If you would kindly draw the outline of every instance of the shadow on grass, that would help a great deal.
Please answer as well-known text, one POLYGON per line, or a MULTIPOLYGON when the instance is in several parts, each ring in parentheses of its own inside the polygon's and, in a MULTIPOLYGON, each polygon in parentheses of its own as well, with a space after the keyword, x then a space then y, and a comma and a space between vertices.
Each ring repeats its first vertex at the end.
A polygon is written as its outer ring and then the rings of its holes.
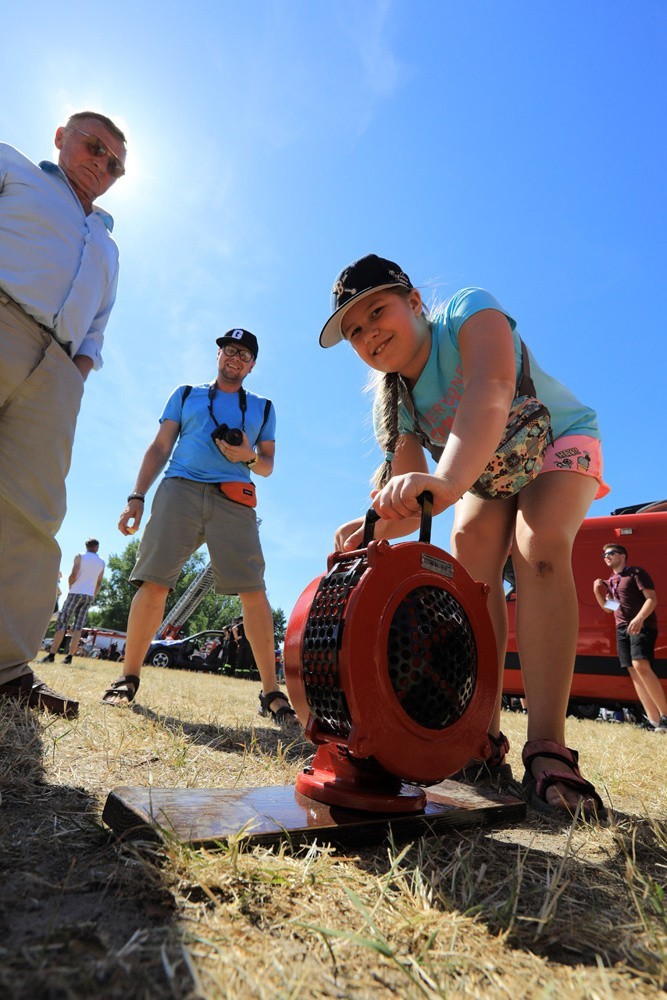
POLYGON ((157 998, 185 994, 193 982, 182 958, 182 934, 176 924, 173 898, 168 888, 168 875, 161 870, 159 858, 120 843, 101 827, 97 800, 81 788, 47 783, 42 762, 51 740, 59 740, 78 725, 37 715, 20 706, 0 705, 0 995, 9 1000, 29 997, 70 998, 148 996, 157 998), (167 962, 160 960, 161 947, 167 962))
POLYGON ((186 721, 176 717, 158 712, 133 702, 130 707, 132 711, 171 732, 184 735, 190 742, 215 750, 242 755, 259 751, 263 755, 275 756, 279 749, 282 757, 290 762, 305 762, 311 758, 315 751, 314 747, 306 741, 300 728, 270 729, 262 727, 255 728, 222 726, 186 721))
POLYGON ((665 883, 667 868, 667 823, 617 813, 604 833, 582 826, 584 835, 591 829, 591 844, 582 844, 581 833, 569 837, 564 848, 562 826, 530 814, 522 825, 522 842, 487 827, 454 831, 446 835, 424 838, 408 846, 401 855, 399 845, 391 845, 388 859, 387 848, 361 854, 359 866, 409 896, 427 898, 430 906, 446 911, 457 910, 484 923, 492 934, 502 936, 507 947, 524 950, 561 965, 612 966, 620 964, 655 987, 664 986, 667 966, 667 913, 665 883))

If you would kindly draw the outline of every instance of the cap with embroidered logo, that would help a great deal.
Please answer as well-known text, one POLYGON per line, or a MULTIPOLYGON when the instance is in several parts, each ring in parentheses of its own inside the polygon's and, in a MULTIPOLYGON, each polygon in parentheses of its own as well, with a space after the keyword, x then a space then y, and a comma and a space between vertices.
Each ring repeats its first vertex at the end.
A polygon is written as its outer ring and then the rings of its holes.
POLYGON ((332 289, 332 314, 320 333, 319 344, 325 348, 333 346, 343 339, 341 324, 346 313, 351 306, 366 296, 383 289, 395 287, 401 287, 411 291, 413 286, 408 276, 398 264, 371 253, 350 264, 340 273, 332 289))
POLYGON ((258 341, 254 334, 242 328, 236 328, 228 331, 220 337, 216 338, 216 343, 219 347, 223 347, 227 342, 246 349, 251 352, 254 358, 257 359, 258 353, 258 341))

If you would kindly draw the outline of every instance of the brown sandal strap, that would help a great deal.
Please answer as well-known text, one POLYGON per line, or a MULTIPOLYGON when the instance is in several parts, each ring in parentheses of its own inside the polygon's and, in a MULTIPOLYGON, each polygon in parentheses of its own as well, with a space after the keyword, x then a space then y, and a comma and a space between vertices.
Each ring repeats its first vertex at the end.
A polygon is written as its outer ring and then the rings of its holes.
POLYGON ((601 802, 598 794, 593 784, 581 775, 568 771, 553 771, 549 770, 542 773, 535 781, 535 792, 540 799, 546 802, 546 792, 548 788, 558 783, 562 784, 581 794, 583 798, 589 797, 601 802))
POLYGON ((566 764, 572 768, 574 774, 579 775, 578 756, 577 751, 550 740, 533 740, 526 743, 523 748, 522 759, 525 769, 530 770, 530 765, 534 759, 541 756, 551 758, 566 764))
POLYGON ((501 731, 497 738, 488 733, 488 739, 491 746, 491 753, 486 762, 494 766, 501 766, 510 748, 509 740, 501 731))

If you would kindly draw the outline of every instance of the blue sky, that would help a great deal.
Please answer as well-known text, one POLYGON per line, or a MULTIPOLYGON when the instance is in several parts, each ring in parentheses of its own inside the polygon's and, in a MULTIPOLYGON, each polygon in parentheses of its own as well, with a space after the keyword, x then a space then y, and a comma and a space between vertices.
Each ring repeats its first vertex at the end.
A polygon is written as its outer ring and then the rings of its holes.
MULTIPOLYGON (((517 319, 521 333, 543 366, 599 412, 610 495, 590 508, 598 517, 621 505, 667 497, 664 466, 665 330, 665 111, 667 8, 663 0, 546 3, 535 0, 279 0, 90 4, 83 9, 28 0, 3 12, 0 137, 35 159, 54 158, 53 133, 72 111, 94 107, 121 121, 129 137, 127 175, 101 201, 114 214, 122 264, 118 300, 107 330, 104 368, 88 380, 68 484, 68 513, 59 537, 65 575, 88 534, 97 535, 104 556, 126 546, 116 524, 167 395, 177 384, 208 381, 215 372, 215 337, 234 325, 248 327, 260 338, 260 359, 246 386, 274 400, 278 416, 276 467, 270 480, 257 479, 270 602, 288 613, 307 584, 324 570, 335 526, 367 509, 370 475, 381 459, 371 431, 365 369, 346 344, 324 352, 317 344, 334 277, 345 264, 370 251, 398 260, 429 301, 441 301, 466 284, 487 287, 517 319)), ((435 523, 433 541, 447 549, 452 516, 445 512, 435 523)))

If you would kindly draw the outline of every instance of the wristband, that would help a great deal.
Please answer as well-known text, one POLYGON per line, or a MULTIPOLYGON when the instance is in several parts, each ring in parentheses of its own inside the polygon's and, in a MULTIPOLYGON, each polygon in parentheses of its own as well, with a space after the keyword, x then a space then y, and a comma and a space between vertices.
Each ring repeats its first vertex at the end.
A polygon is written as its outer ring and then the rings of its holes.
POLYGON ((128 503, 134 500, 140 500, 143 504, 145 501, 145 495, 140 493, 133 493, 128 496, 127 501, 128 503))
POLYGON ((253 455, 252 459, 251 459, 245 463, 247 467, 251 467, 255 465, 258 461, 259 455, 255 452, 254 451, 253 455))

